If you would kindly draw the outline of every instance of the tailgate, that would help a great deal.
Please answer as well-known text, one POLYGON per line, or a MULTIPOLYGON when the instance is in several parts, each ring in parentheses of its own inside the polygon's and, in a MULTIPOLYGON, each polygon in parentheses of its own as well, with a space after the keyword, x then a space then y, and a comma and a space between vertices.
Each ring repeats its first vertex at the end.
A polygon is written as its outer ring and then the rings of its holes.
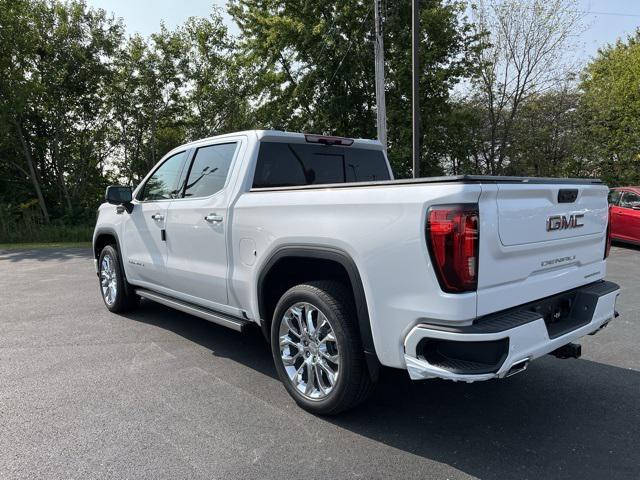
POLYGON ((480 316, 542 298, 593 282, 605 276, 604 254, 608 216, 607 187, 602 185, 548 184, 534 183, 484 185, 480 203, 480 240, 477 314, 480 316))
POLYGON ((509 185, 498 185, 497 200, 499 233, 501 242, 505 246, 521 245, 530 243, 554 241, 581 236, 604 233, 606 229, 606 216, 601 215, 607 206, 605 197, 603 204, 602 187, 582 186, 572 186, 562 187, 534 184, 529 184, 509 185))

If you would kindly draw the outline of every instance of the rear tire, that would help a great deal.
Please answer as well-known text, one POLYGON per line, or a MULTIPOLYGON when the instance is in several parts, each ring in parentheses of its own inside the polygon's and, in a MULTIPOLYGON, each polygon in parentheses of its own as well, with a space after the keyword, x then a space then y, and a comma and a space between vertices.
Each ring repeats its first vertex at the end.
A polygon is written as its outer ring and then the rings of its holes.
POLYGON ((138 306, 139 302, 139 298, 136 294, 132 286, 127 282, 121 263, 120 257, 116 248, 112 245, 107 245, 101 251, 98 262, 98 273, 100 289, 105 306, 113 313, 120 313, 132 310, 138 306))
POLYGON ((305 284, 295 286, 284 293, 276 307, 271 327, 271 346, 277 372, 286 389, 299 406, 312 413, 323 415, 334 415, 349 409, 364 401, 373 390, 374 384, 369 374, 359 333, 357 329, 356 312, 351 292, 347 287, 337 281, 312 281, 305 284))

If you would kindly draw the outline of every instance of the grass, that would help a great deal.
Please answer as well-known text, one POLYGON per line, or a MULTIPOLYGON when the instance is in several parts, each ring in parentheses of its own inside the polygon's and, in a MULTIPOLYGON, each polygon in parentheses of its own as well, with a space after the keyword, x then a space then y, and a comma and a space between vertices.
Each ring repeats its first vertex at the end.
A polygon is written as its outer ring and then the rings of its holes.
POLYGON ((0 250, 22 250, 45 249, 82 248, 90 247, 94 229, 93 225, 67 225, 56 223, 45 225, 26 218, 21 221, 8 221, 0 217, 0 250))
POLYGON ((41 225, 24 222, 25 223, 7 224, 1 226, 0 233, 0 244, 52 244, 85 243, 91 241, 94 227, 87 225, 75 225, 71 226, 63 225, 41 225))
POLYGON ((43 249, 77 248, 90 248, 92 244, 89 242, 51 242, 49 243, 37 242, 31 243, 0 243, 0 250, 20 250, 43 249))

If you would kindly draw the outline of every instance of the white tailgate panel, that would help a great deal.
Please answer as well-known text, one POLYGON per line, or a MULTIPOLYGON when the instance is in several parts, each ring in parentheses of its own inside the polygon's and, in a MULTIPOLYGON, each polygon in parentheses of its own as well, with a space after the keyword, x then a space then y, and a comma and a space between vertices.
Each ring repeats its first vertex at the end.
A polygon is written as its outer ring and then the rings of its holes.
POLYGON ((603 195, 600 188, 587 185, 514 184, 499 184, 497 198, 499 218, 498 222, 501 243, 506 246, 520 245, 524 244, 550 241, 588 235, 597 233, 602 234, 606 228, 606 212, 608 205, 603 202, 603 195), (546 228, 547 219, 551 216, 562 216, 567 217, 579 215, 582 227, 570 229, 560 229, 548 232, 546 228), (558 194, 560 189, 577 190, 578 194, 577 199, 571 203, 558 203, 558 194))
POLYGON ((477 315, 481 316, 559 293, 603 278, 605 274, 605 263, 603 259, 605 244, 605 232, 608 216, 607 187, 600 185, 503 185, 484 185, 480 203, 480 241, 477 315), (547 232, 546 219, 552 215, 570 213, 574 211, 585 211, 584 228, 547 232), (559 188, 580 188, 579 204, 552 204, 559 188), (502 201, 503 189, 508 200, 502 201), (544 195, 545 188, 550 191, 552 195, 544 195), (523 190, 522 196, 515 191, 519 188, 523 190))

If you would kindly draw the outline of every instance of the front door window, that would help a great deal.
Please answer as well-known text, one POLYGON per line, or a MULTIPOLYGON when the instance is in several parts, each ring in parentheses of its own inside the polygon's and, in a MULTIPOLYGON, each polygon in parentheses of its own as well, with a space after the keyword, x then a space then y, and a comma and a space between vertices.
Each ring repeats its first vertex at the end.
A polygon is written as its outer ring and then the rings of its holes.
POLYGON ((152 175, 147 181, 138 196, 138 200, 143 201, 169 200, 177 197, 179 193, 179 188, 177 184, 183 167, 183 163, 186 157, 186 152, 180 152, 167 159, 152 175))

